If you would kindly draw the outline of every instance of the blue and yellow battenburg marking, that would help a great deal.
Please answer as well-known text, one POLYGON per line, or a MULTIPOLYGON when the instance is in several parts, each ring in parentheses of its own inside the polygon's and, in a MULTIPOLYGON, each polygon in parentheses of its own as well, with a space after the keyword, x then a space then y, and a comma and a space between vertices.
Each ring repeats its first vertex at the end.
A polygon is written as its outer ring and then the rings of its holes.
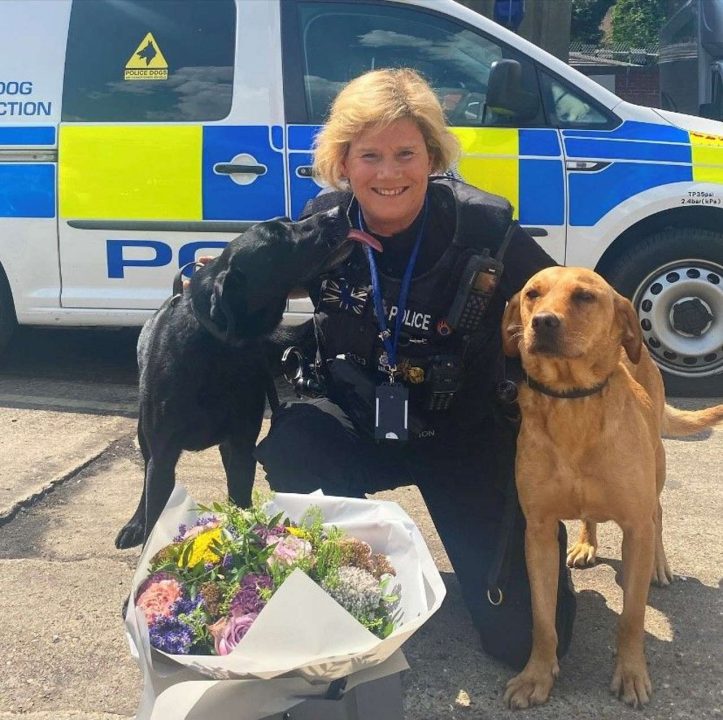
MULTIPOLYGON (((164 220, 258 220, 285 214, 284 147, 288 148, 292 213, 296 218, 307 200, 318 193, 319 188, 302 170, 312 164, 310 149, 318 126, 288 126, 286 139, 281 126, 125 125, 69 125, 60 127, 58 174, 53 163, 2 163, 2 149, 55 147, 56 133, 54 126, 0 127, 0 217, 55 217, 57 181, 60 216, 69 219, 164 220), (241 186, 213 170, 215 163, 227 163, 240 151, 253 155, 267 171, 250 185, 241 186)), ((571 226, 591 226, 624 201, 651 188, 678 182, 705 182, 723 184, 723 137, 687 131, 668 125, 628 121, 611 131, 578 129, 562 130, 562 148, 556 129, 454 128, 463 150, 458 170, 468 182, 510 199, 522 224, 552 226, 565 224, 565 159, 594 160, 604 164, 599 171, 568 173, 568 220, 571 226)))
POLYGON ((597 172, 568 172, 569 222, 570 226, 591 226, 624 201, 646 190, 675 182, 709 182, 723 184, 723 137, 688 132, 669 125, 629 121, 610 131, 577 129, 563 130, 564 159, 556 131, 543 129, 459 128, 453 130, 461 142, 463 155, 459 165, 460 174, 469 182, 488 191, 504 196, 513 204, 523 225, 563 225, 565 221, 564 204, 565 191, 564 160, 601 161, 602 167, 597 172))
POLYGON ((509 200, 515 210, 515 215, 523 225, 564 225, 564 179, 561 152, 557 131, 550 129, 454 128, 453 132, 458 137, 463 152, 458 167, 460 173, 466 181, 489 192, 501 195, 509 200))
POLYGON ((260 126, 141 125, 61 125, 59 143, 59 211, 62 218, 85 219, 197 221, 204 220, 258 220, 285 214, 285 207, 282 127, 260 126), (236 185, 228 175, 215 173, 214 166, 218 163, 229 163, 239 151, 252 155, 266 170, 250 185, 236 185))

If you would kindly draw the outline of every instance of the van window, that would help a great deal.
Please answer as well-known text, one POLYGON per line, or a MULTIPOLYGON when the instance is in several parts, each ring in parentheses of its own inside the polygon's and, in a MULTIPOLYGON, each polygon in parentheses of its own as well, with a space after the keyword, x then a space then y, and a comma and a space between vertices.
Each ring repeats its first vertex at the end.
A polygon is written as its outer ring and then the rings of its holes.
POLYGON ((219 120, 227 116, 231 107, 233 81, 236 10, 234 0, 104 0, 74 1, 71 14, 66 60, 62 116, 64 121, 151 122, 219 120))
MULTIPOLYGON (((519 125, 514 118, 497 116, 484 107, 490 70, 493 63, 503 58, 513 58, 522 64, 523 88, 539 97, 534 68, 531 62, 511 49, 469 28, 434 13, 393 6, 386 7, 377 4, 311 2, 299 4, 299 24, 307 116, 306 122, 324 123, 332 100, 345 83, 366 71, 387 67, 413 67, 431 83, 445 110, 449 124, 454 126, 519 125)), ((541 102, 539 114, 527 124, 542 124, 541 102)))
POLYGON ((546 105, 548 117, 551 124, 556 127, 566 128, 585 127, 606 127, 610 125, 610 119, 593 102, 590 98, 565 83, 542 72, 542 90, 546 105))

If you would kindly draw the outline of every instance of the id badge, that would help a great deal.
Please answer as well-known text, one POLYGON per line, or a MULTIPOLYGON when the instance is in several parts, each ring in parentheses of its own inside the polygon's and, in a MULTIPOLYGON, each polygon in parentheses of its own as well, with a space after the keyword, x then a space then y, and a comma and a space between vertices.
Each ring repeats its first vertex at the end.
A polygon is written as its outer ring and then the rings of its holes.
POLYGON ((378 439, 406 441, 408 437, 408 389, 400 383, 383 384, 376 387, 375 406, 375 421, 374 438, 378 439))

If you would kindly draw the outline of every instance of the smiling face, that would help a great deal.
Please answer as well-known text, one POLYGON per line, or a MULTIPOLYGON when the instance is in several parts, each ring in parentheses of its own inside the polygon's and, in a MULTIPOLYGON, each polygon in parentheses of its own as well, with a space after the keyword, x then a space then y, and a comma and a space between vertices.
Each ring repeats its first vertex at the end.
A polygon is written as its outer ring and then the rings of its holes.
POLYGON ((370 128, 362 132, 351 141, 342 169, 362 209, 368 230, 380 235, 387 236, 403 231, 410 226, 422 208, 432 165, 424 137, 415 122, 409 119, 400 119, 382 129, 370 128))

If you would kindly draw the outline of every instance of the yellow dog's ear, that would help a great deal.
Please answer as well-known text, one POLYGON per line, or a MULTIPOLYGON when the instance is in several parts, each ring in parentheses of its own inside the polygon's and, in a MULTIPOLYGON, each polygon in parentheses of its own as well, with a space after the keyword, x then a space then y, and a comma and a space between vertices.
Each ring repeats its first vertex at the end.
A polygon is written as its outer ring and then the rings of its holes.
POLYGON ((504 312, 501 325, 503 349, 505 354, 510 357, 516 357, 520 355, 519 345, 522 339, 522 324, 520 312, 520 293, 518 293, 509 300, 504 312))
POLYGON ((621 332, 621 343, 628 357, 632 363, 637 364, 640 360, 642 348, 642 333, 638 316, 633 305, 628 299, 617 293, 615 295, 615 308, 616 320, 621 332))

